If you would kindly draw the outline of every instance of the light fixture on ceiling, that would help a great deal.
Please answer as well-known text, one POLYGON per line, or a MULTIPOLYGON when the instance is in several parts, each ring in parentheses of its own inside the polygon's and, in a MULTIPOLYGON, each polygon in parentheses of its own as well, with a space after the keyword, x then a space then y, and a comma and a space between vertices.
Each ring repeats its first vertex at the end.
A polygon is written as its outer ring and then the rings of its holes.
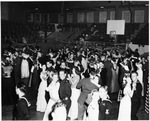
POLYGON ((149 4, 145 4, 145 6, 149 6, 149 4))
POLYGON ((35 10, 40 10, 37 8, 35 8, 35 10))
POLYGON ((103 9, 105 7, 102 6, 99 8, 103 9))

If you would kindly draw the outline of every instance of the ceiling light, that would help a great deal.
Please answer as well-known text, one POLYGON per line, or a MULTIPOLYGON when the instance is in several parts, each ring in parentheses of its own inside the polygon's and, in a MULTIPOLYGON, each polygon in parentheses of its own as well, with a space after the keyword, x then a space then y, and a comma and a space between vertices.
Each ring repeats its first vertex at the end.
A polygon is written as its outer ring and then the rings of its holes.
POLYGON ((145 6, 149 6, 149 4, 145 4, 145 6))
POLYGON ((35 8, 35 10, 38 10, 38 8, 35 8))

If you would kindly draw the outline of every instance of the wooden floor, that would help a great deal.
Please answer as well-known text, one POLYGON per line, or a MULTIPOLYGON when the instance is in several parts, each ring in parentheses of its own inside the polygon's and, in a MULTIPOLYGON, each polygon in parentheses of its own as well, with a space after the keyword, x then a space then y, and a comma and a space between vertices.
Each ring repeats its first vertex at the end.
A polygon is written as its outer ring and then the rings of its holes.
MULTIPOLYGON (((42 120, 43 118, 44 113, 38 112, 36 110, 36 93, 30 89, 28 89, 28 99, 29 99, 31 103, 30 112, 30 119, 33 120, 42 120)), ((112 94, 110 96, 112 101, 113 107, 112 109, 111 120, 117 120, 118 114, 119 104, 116 99, 117 99, 117 93, 112 94)), ((9 106, 4 105, 3 107, 2 105, 2 120, 12 120, 12 115, 13 105, 9 105, 9 106)), ((141 98, 142 102, 142 103, 139 111, 137 115, 140 121, 141 120, 149 120, 149 114, 146 113, 144 109, 144 100, 142 99, 141 98)))

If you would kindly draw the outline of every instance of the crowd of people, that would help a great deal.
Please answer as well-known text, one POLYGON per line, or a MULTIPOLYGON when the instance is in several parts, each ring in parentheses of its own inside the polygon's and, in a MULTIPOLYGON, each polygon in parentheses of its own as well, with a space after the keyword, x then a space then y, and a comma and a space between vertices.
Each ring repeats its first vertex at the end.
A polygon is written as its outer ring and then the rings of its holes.
POLYGON ((118 116, 118 120, 136 120, 138 119, 136 115, 140 107, 142 97, 146 98, 147 87, 149 76, 149 70, 148 66, 149 62, 149 56, 143 56, 139 55, 138 51, 133 51, 129 49, 122 51, 118 49, 102 50, 97 50, 91 47, 79 47, 76 45, 73 47, 64 47, 57 50, 49 49, 47 54, 43 54, 41 48, 37 46, 36 48, 31 47, 27 46, 23 46, 22 48, 16 47, 7 48, 2 51, 2 57, 1 61, 2 69, 2 101, 3 105, 7 105, 17 103, 16 108, 15 119, 30 119, 28 108, 30 104, 26 96, 26 88, 31 88, 37 92, 36 111, 44 112, 43 120, 86 120, 107 120, 111 119, 112 103, 113 103, 110 98, 110 94, 114 93, 118 93, 118 101, 120 101, 119 111, 118 116), (17 99, 16 94, 20 95, 19 96, 19 100, 17 99))

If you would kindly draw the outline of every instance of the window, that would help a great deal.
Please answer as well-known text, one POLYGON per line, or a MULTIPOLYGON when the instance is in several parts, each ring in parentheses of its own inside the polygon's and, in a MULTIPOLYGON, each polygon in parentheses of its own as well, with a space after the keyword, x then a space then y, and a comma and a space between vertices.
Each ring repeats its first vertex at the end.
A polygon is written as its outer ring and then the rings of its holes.
POLYGON ((110 11, 110 20, 115 20, 115 11, 110 11))
POLYGON ((84 23, 84 12, 79 12, 78 15, 78 23, 84 23))
POLYGON ((27 15, 27 21, 29 22, 33 22, 33 15, 34 14, 30 13, 27 15))
POLYGON ((130 23, 131 16, 130 11, 122 11, 122 20, 125 20, 126 23, 130 23))
POLYGON ((73 14, 72 13, 68 13, 67 16, 67 23, 73 23, 73 14))
POLYGON ((41 22, 41 14, 40 13, 36 13, 35 16, 35 21, 37 22, 41 22))
POLYGON ((64 21, 64 16, 61 14, 59 14, 58 17, 58 23, 63 23, 64 21))
POLYGON ((94 23, 94 12, 87 12, 87 23, 94 23))
POLYGON ((51 22, 50 21, 50 14, 48 12, 47 17, 47 23, 51 22))
POLYGON ((134 18, 135 22, 136 23, 143 23, 144 21, 144 10, 135 10, 135 20, 134 18))
POLYGON ((107 12, 105 11, 101 12, 99 12, 99 23, 106 23, 107 19, 107 12))

